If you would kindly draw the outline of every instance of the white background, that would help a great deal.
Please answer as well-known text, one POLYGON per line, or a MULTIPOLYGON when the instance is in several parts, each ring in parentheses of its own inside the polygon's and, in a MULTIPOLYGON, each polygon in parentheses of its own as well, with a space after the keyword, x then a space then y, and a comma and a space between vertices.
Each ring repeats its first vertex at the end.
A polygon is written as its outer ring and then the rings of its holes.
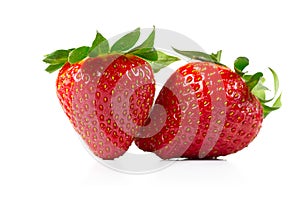
POLYGON ((154 1, 112 1, 64 1, 52 0, 46 1, 20 0, 0 2, 0 54, 1 58, 0 83, 1 90, 0 107, 1 136, 0 141, 0 199, 106 199, 110 198, 149 199, 187 199, 192 197, 202 199, 299 199, 299 142, 299 69, 299 22, 300 14, 297 1, 198 1, 154 1), (153 25, 181 33, 194 40, 208 52, 223 49, 223 62, 231 64, 237 56, 248 56, 252 67, 262 69, 272 67, 279 73, 283 95, 283 108, 267 118, 259 135, 249 147, 236 154, 225 157, 225 161, 191 161, 179 162, 159 172, 141 175, 123 174, 109 169, 95 161, 85 150, 61 109, 55 94, 55 85, 56 73, 50 75, 43 70, 47 66, 41 62, 43 55, 59 48, 68 48, 90 44, 97 30, 109 37, 138 27, 149 28, 153 25))

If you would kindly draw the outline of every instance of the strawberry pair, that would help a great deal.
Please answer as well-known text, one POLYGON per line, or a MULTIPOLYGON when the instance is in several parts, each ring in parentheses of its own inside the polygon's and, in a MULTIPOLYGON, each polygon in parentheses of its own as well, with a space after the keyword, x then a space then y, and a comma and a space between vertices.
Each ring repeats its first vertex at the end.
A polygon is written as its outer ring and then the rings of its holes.
MULTIPOLYGON (((181 157, 193 159, 213 158, 230 154, 239 151, 245 147, 255 138, 259 131, 264 117, 281 106, 280 95, 271 108, 265 104, 275 99, 266 100, 264 81, 263 74, 259 72, 253 75, 247 75, 243 71, 248 64, 248 59, 243 57, 238 58, 234 63, 235 73, 220 63, 221 51, 210 55, 200 52, 173 50, 194 60, 179 68, 168 80, 160 92, 153 107, 155 88, 154 73, 179 59, 154 49, 155 29, 141 45, 135 46, 140 36, 140 29, 136 29, 122 37, 111 46, 107 40, 98 32, 91 47, 86 46, 67 50, 59 50, 47 55, 43 61, 49 64, 46 70, 50 73, 60 69, 56 84, 59 101, 73 126, 95 155, 104 159, 113 159, 123 155, 134 140, 139 149, 153 152, 164 159, 181 157)), ((278 79, 276 73, 270 69, 274 77, 275 97, 278 90, 278 79)))

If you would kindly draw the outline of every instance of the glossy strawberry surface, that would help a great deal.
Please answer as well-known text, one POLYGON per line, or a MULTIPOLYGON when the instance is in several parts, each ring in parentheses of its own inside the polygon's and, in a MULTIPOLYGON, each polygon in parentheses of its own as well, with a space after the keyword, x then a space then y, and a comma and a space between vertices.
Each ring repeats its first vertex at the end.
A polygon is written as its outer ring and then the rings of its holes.
POLYGON ((158 96, 153 109, 147 122, 140 132, 139 137, 135 139, 135 143, 141 150, 154 152, 163 159, 182 157, 192 159, 209 159, 234 153, 246 147, 257 135, 261 127, 263 116, 263 109, 259 101, 249 90, 247 86, 240 76, 224 66, 208 62, 192 62, 180 68, 170 77, 158 96))
POLYGON ((78 63, 72 64, 66 63, 60 71, 57 80, 57 95, 64 110, 76 130, 88 146, 91 151, 97 156, 104 159, 113 159, 122 155, 129 147, 140 126, 145 123, 152 105, 155 91, 153 72, 150 65, 145 61, 137 56, 131 55, 107 54, 109 55, 100 56, 93 58, 87 58, 78 63))

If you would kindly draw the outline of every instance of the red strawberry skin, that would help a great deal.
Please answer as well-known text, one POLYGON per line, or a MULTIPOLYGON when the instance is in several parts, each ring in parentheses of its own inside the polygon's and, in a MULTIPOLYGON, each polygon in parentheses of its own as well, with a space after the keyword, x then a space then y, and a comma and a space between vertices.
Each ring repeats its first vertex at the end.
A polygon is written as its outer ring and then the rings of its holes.
POLYGON ((76 64, 65 64, 59 73, 56 84, 57 86, 57 95, 64 111, 67 115, 76 130, 88 146, 91 151, 97 156, 104 159, 114 159, 124 154, 131 144, 140 126, 145 123, 154 100, 155 84, 151 66, 145 61, 137 56, 129 55, 109 54, 92 58, 88 58, 76 64))
POLYGON ((136 144, 141 150, 154 152, 163 159, 176 158, 180 157, 192 159, 209 159, 234 153, 246 147, 257 135, 261 127, 263 116, 263 108, 258 100, 249 90, 245 82, 241 79, 239 75, 233 72, 228 68, 220 65, 208 62, 191 62, 177 70, 169 79, 161 91, 156 101, 146 126, 142 128, 139 134, 139 138, 134 139, 136 144))

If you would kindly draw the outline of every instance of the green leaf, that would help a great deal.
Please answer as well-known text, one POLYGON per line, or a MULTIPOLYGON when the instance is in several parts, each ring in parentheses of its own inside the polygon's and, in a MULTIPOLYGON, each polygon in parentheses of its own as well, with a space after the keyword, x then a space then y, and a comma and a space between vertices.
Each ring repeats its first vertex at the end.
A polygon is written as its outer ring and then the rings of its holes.
POLYGON ((163 68, 167 66, 176 61, 180 60, 179 58, 172 56, 166 54, 160 51, 156 51, 158 57, 156 61, 151 61, 149 62, 151 65, 154 72, 155 73, 156 73, 162 69, 163 68))
POLYGON ((249 65, 249 59, 245 57, 239 57, 235 60, 234 65, 235 72, 241 76, 244 74, 243 70, 249 65))
POLYGON ((52 54, 45 55, 45 59, 42 60, 46 63, 52 64, 51 65, 63 63, 67 61, 68 59, 68 55, 69 57, 70 50, 57 50, 51 53, 52 54))
POLYGON ((154 44, 155 36, 155 27, 153 27, 153 29, 149 36, 148 37, 142 44, 135 48, 136 49, 142 49, 147 48, 147 49, 151 48, 149 49, 153 48, 154 44))
POLYGON ((281 99, 282 94, 281 93, 274 103, 273 106, 274 107, 280 108, 282 106, 281 99))
POLYGON ((208 54, 203 52, 193 51, 185 51, 179 50, 173 47, 172 48, 173 50, 178 53, 192 59, 196 59, 206 61, 215 61, 210 57, 212 56, 208 54))
POLYGON ((111 52, 123 52, 131 48, 135 45, 139 38, 140 34, 140 28, 138 28, 133 31, 127 34, 114 43, 112 47, 111 48, 111 52))
MULTIPOLYGON (((259 81, 255 87, 253 88, 251 92, 259 99, 261 103, 266 102, 266 90, 270 90, 262 84, 265 82, 265 78, 263 77, 261 77, 259 81)), ((249 81, 252 76, 250 75, 244 75, 243 78, 246 82, 249 81)))
POLYGON ((147 60, 152 61, 156 61, 158 58, 157 51, 153 48, 145 48, 141 49, 137 49, 134 51, 130 52, 130 54, 133 54, 147 60))
POLYGON ((77 48, 72 51, 71 51, 69 56, 68 61, 72 64, 76 63, 82 60, 88 56, 88 53, 90 48, 86 46, 82 46, 82 47, 77 48))
POLYGON ((210 62, 221 65, 226 66, 219 62, 219 61, 221 57, 221 50, 216 53, 217 54, 212 54, 210 55, 206 53, 202 52, 194 51, 184 51, 176 49, 177 48, 172 47, 174 51, 180 54, 190 58, 192 59, 204 61, 210 62))
POLYGON ((89 50, 89 57, 96 57, 102 54, 105 54, 109 52, 109 44, 106 38, 101 35, 98 31, 94 40, 90 49, 89 50))
MULTIPOLYGON (((258 97, 262 104, 263 103, 271 102, 277 95, 279 87, 279 80, 278 76, 274 70, 270 68, 269 69, 271 72, 273 76, 274 88, 274 94, 272 98, 267 100, 266 99, 262 99, 258 97)), ((257 85, 258 89, 261 89, 266 88, 265 90, 269 90, 269 89, 264 86, 263 83, 263 82, 257 85)), ((256 97, 256 93, 252 92, 255 95, 256 97)))
POLYGON ((245 74, 241 77, 243 78, 245 82, 249 81, 252 76, 252 75, 245 74))
POLYGON ((250 77, 248 81, 246 83, 250 91, 252 91, 254 87, 258 84, 260 80, 263 76, 263 73, 259 72, 256 73, 250 77))
POLYGON ((269 89, 267 88, 260 83, 262 81, 258 81, 260 82, 253 88, 251 92, 262 102, 263 100, 264 102, 266 97, 266 93, 265 91, 269 89))
POLYGON ((147 60, 152 61, 156 61, 158 58, 157 52, 156 51, 154 47, 153 49, 154 44, 155 34, 155 27, 153 27, 153 29, 149 36, 148 37, 142 44, 128 52, 128 54, 133 54, 147 60))
POLYGON ((51 73, 61 68, 65 63, 61 63, 59 64, 53 64, 48 66, 45 71, 49 72, 50 73, 51 73))
POLYGON ((264 101, 266 97, 265 90, 263 89, 255 89, 259 87, 256 87, 252 89, 252 94, 254 94, 260 101, 264 101))
POLYGON ((282 94, 279 95, 279 96, 271 107, 268 106, 264 104, 262 104, 264 113, 264 118, 266 118, 266 116, 270 114, 272 111, 277 110, 282 106, 281 99, 282 94))
POLYGON ((220 62, 221 58, 222 50, 220 50, 215 54, 213 53, 210 55, 212 59, 216 61, 216 62, 220 62))
POLYGON ((274 86, 274 96, 276 96, 279 88, 279 80, 278 76, 275 71, 271 68, 268 69, 271 71, 271 72, 273 76, 274 86))

